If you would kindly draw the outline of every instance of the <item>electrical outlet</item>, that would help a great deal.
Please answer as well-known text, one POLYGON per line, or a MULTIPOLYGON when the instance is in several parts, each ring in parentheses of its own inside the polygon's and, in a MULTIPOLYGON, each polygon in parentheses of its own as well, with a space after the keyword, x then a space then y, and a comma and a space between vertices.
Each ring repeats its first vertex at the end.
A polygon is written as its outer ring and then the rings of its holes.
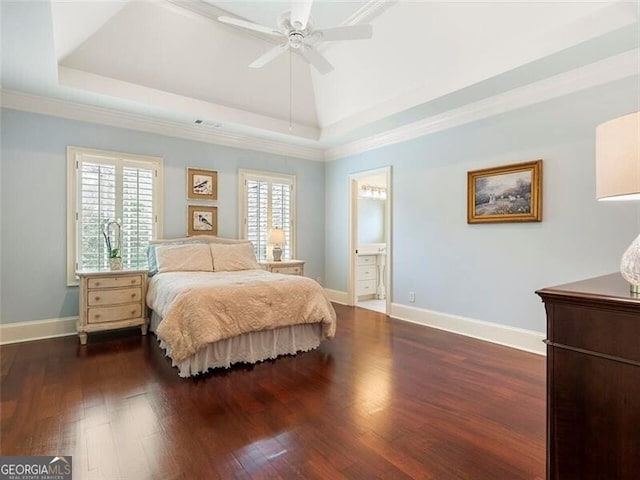
POLYGON ((410 303, 414 303, 415 301, 415 292, 411 291, 409 293, 409 301, 410 303))

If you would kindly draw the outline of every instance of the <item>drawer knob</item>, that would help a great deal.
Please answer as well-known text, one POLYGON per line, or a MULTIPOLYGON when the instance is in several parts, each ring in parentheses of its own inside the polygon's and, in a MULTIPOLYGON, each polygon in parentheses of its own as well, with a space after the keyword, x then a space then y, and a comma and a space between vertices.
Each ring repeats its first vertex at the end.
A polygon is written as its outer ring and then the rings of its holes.
POLYGON ((99 301, 100 299, 99 295, 98 297, 97 295, 95 298, 95 301, 99 301))
POLYGON ((136 312, 135 308, 134 310, 131 310, 131 313, 132 315, 136 313, 136 312))
POLYGON ((135 298, 136 297, 136 293, 132 293, 131 296, 131 298, 135 298))
POLYGON ((95 282, 95 285, 96 287, 101 285, 101 283, 99 282, 95 282))
POLYGON ((135 279, 132 279, 131 282, 131 284, 135 284, 135 279))
POLYGON ((95 314, 94 317, 95 318, 97 319, 100 318, 100 314, 95 314))

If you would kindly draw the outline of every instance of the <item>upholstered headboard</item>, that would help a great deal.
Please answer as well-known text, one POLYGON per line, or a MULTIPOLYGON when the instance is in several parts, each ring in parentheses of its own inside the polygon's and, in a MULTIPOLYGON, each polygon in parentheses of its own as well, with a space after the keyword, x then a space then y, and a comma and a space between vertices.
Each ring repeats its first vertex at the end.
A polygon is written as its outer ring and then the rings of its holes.
POLYGON ((197 243, 208 243, 230 244, 249 243, 249 240, 230 239, 211 235, 197 235, 193 236, 170 239, 162 239, 152 240, 148 243, 151 245, 165 244, 169 245, 174 244, 197 243))

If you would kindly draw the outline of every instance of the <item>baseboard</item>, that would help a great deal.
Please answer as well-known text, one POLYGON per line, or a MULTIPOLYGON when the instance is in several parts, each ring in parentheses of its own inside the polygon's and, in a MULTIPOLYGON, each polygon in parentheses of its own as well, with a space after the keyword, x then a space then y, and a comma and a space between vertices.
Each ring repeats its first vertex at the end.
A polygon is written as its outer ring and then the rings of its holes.
POLYGON ((502 325, 444 313, 393 303, 391 307, 391 316, 395 318, 475 338, 542 355, 546 355, 546 348, 543 342, 545 335, 539 332, 502 325))
POLYGON ((66 336, 77 334, 76 327, 77 317, 63 317, 43 320, 0 324, 0 345, 66 336))
POLYGON ((342 291, 338 291, 326 288, 324 289, 330 301, 336 303, 344 305, 348 305, 348 296, 347 292, 342 291))

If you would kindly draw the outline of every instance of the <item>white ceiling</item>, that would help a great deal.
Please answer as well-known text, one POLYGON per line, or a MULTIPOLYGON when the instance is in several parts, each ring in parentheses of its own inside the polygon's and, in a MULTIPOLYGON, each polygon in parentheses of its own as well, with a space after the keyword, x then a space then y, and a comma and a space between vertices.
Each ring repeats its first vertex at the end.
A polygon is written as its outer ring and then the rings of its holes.
POLYGON ((246 67, 275 44, 270 37, 217 22, 218 15, 236 16, 275 28, 278 15, 289 9, 290 2, 189 0, 121 1, 2 1, 2 92, 16 92, 150 118, 191 129, 214 129, 225 134, 262 139, 319 150, 347 144, 399 127, 639 48, 638 2, 527 2, 338 1, 315 0, 310 14, 316 28, 371 22, 373 39, 326 44, 318 47, 336 69, 321 76, 299 56, 285 54, 259 70, 246 67), (198 118, 205 122, 199 127, 192 123, 198 118))

